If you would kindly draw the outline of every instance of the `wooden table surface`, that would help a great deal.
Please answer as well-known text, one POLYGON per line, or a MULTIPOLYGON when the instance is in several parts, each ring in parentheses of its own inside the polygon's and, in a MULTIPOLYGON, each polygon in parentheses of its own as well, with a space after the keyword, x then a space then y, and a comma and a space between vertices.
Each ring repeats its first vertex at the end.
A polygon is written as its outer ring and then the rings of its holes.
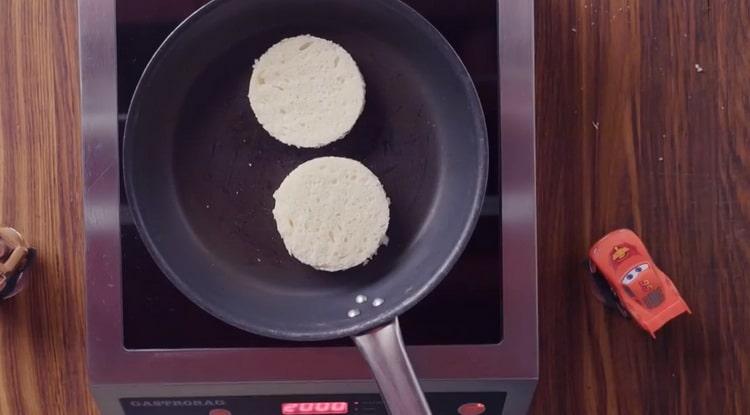
POLYGON ((537 77, 538 209, 541 369, 533 413, 600 414, 717 414, 750 413, 750 233, 750 4, 746 1, 689 0, 649 1, 619 0, 537 0, 536 5, 537 77), (659 266, 672 277, 694 314, 677 318, 651 339, 631 323, 606 310, 593 298, 580 263, 590 245, 606 232, 621 227, 631 227, 642 236, 659 266))
MULTIPOLYGON (((750 228, 750 34, 750 5, 747 0, 537 0, 537 90, 541 378, 532 412, 539 414, 725 414, 750 412, 750 246, 747 239, 750 228), (589 245, 607 231, 630 226, 642 235, 659 265, 672 276, 695 314, 673 321, 652 340, 631 323, 604 309, 592 297, 581 262, 589 245)), ((83 262, 76 1, 72 0, 0 0, 0 223, 14 225, 40 250, 39 260, 31 271, 32 286, 16 299, 0 306, 0 414, 97 413, 86 387, 84 343, 83 262)))

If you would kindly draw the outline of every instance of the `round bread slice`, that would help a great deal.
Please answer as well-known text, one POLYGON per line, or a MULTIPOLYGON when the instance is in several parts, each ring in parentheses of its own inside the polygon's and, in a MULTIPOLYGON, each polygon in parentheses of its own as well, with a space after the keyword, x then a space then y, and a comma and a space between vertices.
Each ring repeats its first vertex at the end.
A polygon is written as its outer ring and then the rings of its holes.
POLYGON ((248 97, 253 111, 258 121, 269 134, 283 143, 297 147, 312 148, 320 147, 342 138, 351 130, 363 110, 365 97, 365 86, 363 78, 355 62, 348 52, 336 43, 309 35, 302 35, 283 40, 272 46, 255 62, 250 82, 248 97))
POLYGON ((390 219, 389 200, 379 180, 369 169, 359 162, 351 159, 338 157, 320 157, 301 164, 286 177, 274 194, 275 204, 273 212, 278 230, 289 253, 300 261, 319 270, 330 271, 344 270, 364 263, 376 254, 378 247, 387 242, 386 233, 390 219))

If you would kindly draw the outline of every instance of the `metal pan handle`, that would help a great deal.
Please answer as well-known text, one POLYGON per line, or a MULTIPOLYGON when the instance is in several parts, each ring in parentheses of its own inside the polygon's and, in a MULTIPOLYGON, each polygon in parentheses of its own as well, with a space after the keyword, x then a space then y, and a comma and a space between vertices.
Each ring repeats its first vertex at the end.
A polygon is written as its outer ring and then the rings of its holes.
POLYGON ((391 415, 432 415, 412 367, 404 346, 398 319, 395 319, 392 323, 375 329, 367 333, 353 337, 354 341, 368 363, 372 371, 391 415))

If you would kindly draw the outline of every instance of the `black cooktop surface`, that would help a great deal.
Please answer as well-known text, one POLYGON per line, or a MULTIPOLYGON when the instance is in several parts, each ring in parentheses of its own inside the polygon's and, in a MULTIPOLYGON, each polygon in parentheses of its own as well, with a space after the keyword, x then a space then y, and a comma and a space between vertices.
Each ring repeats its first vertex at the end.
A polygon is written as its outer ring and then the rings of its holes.
MULTIPOLYGON (((444 281, 426 298, 401 318, 406 344, 495 344, 502 340, 500 225, 498 194, 499 163, 498 128, 497 2, 493 0, 474 0, 463 2, 443 2, 423 0, 408 0, 407 2, 441 31, 464 61, 478 90, 487 121, 490 143, 490 173, 486 201, 482 216, 466 250, 444 281)), ((225 324, 193 304, 173 286, 151 258, 140 239, 131 218, 125 194, 121 189, 121 226, 124 334, 125 348, 133 349, 244 347, 302 347, 311 344, 287 342, 257 336, 225 324)), ((121 138, 128 106, 136 84, 148 61, 160 44, 177 24, 207 1, 200 0, 117 0, 118 105, 121 138)), ((350 345, 350 340, 319 342, 314 346, 350 345)))

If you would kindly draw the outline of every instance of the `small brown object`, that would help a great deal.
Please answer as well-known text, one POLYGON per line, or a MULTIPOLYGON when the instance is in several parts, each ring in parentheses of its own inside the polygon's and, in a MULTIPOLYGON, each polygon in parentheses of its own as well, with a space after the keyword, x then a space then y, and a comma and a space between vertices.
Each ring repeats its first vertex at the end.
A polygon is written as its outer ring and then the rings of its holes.
POLYGON ((10 253, 11 251, 10 247, 1 240, 0 241, 0 260, 5 260, 10 253))
POLYGON ((29 250, 29 246, 18 232, 12 228, 8 227, 4 227, 0 229, 0 278, 9 276, 13 273, 21 268, 25 263, 29 250))

